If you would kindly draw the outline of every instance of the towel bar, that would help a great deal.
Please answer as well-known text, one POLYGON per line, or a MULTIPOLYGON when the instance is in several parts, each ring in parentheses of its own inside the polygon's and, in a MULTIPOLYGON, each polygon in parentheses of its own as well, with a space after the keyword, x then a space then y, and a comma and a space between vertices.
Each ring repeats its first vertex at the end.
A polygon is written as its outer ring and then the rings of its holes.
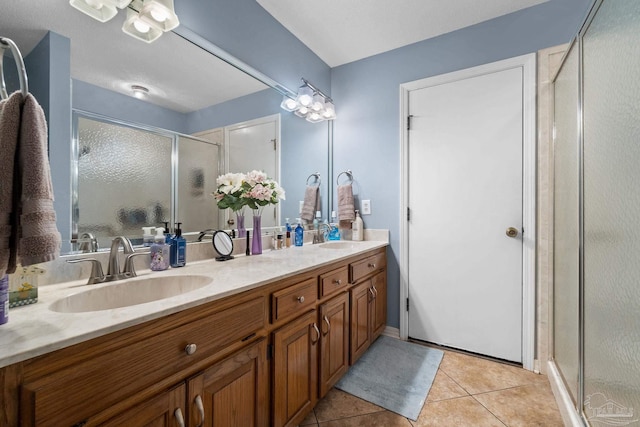
POLYGON ((347 170, 342 172, 337 176, 336 181, 337 185, 340 185, 339 180, 342 175, 346 174, 349 179, 349 182, 353 182, 354 178, 353 179, 353 174, 351 170, 347 170))
POLYGON ((22 56, 16 44, 11 39, 0 37, 0 99, 7 99, 9 96, 6 89, 3 67, 4 50, 9 49, 11 52, 14 58, 18 72, 20 84, 20 89, 24 99, 28 93, 28 82, 26 70, 22 56))

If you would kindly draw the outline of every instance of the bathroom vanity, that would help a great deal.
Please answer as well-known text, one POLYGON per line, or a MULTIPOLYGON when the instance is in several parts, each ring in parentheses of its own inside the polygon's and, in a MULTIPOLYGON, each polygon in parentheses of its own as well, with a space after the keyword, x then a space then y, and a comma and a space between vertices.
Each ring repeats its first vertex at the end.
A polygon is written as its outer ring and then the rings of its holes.
MULTIPOLYGON (((372 241, 324 248, 317 245, 270 252, 254 257, 239 257, 232 262, 203 261, 166 274, 210 275, 212 283, 186 294, 141 305, 84 313, 49 312, 48 316, 57 327, 34 338, 38 345, 12 355, 0 344, 0 385, 2 389, 0 425, 5 426, 144 426, 242 426, 297 425, 384 330, 386 322, 386 241, 372 241)), ((32 315, 45 316, 54 298, 86 290, 87 285, 71 289, 62 287, 48 298, 46 292, 32 315)), ((1 331, 3 337, 15 335, 28 315, 27 307, 1 331)))

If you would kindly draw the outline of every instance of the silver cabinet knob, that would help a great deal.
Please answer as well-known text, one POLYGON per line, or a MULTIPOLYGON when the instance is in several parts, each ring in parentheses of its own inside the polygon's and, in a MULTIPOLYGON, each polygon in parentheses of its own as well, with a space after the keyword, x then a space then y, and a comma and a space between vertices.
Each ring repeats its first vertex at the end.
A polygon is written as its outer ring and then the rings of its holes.
POLYGON ((185 348, 185 353, 188 355, 192 355, 196 352, 197 348, 197 345, 193 343, 192 344, 188 344, 185 348))
POLYGON ((303 303, 305 300, 304 296, 299 296, 297 299, 299 303, 303 303))

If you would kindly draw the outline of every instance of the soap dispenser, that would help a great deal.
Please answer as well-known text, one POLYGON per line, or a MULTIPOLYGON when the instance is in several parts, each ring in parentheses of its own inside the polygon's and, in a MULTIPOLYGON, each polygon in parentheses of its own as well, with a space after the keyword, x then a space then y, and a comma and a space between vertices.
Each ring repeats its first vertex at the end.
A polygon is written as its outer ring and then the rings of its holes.
POLYGON ((294 242, 295 246, 303 246, 304 234, 304 230, 302 226, 301 219, 297 218, 298 223, 295 229, 295 235, 294 242))
POLYGON ((143 246, 146 247, 150 247, 154 242, 154 235, 152 234, 155 227, 145 226, 147 227, 142 227, 143 233, 143 246))
POLYGON ((165 239, 164 230, 161 228, 156 228, 156 236, 154 237, 154 241, 150 248, 150 269, 153 271, 160 271, 165 270, 169 267, 170 261, 170 246, 165 243, 165 239))
POLYGON ((172 240, 171 244, 170 255, 170 264, 172 268, 181 267, 186 265, 186 241, 184 237, 182 237, 182 231, 180 227, 182 223, 178 222, 175 229, 175 235, 172 240))
POLYGON ((335 211, 332 211, 331 216, 332 222, 331 220, 329 235, 329 240, 333 241, 336 240, 340 240, 341 236, 340 235, 340 231, 338 225, 337 216, 335 211))
POLYGON ((164 221, 163 223, 164 225, 164 229, 165 243, 169 245, 171 245, 172 238, 169 227, 169 223, 168 221, 164 221))
POLYGON ((362 241, 364 236, 364 226, 363 221, 360 215, 358 210, 355 210, 356 217, 354 221, 352 223, 352 240, 357 241, 362 241))

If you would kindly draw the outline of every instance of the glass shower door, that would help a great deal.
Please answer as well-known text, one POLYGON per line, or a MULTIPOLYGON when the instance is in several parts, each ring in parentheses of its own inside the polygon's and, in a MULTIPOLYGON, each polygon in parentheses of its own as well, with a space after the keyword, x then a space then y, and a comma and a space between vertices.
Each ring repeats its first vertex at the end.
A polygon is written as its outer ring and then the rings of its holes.
POLYGON ((609 0, 602 3, 583 36, 584 192, 584 368, 584 400, 582 404, 584 415, 591 425, 640 425, 640 308, 640 12, 640 0, 609 0))

